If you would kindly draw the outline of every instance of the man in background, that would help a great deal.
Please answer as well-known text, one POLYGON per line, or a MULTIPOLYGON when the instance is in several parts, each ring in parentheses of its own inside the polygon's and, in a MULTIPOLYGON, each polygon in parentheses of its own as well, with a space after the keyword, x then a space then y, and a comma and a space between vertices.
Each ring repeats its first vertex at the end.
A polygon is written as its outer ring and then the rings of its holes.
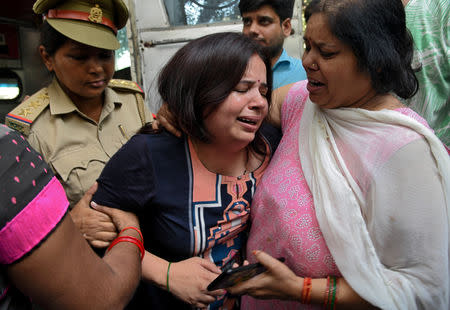
POLYGON ((450 2, 447 0, 402 0, 405 7, 406 19, 407 26, 413 37, 415 44, 415 51, 413 63, 415 66, 421 68, 415 75, 419 81, 419 89, 416 95, 408 100, 406 104, 427 120, 429 124, 434 130, 436 134, 448 148, 449 152, 450 140, 450 33, 448 28, 450 15, 450 2))
POLYGON ((302 65, 301 60, 288 55, 283 47, 284 40, 291 34, 292 30, 291 19, 293 14, 294 0, 240 0, 239 7, 243 22, 243 33, 256 41, 267 49, 271 58, 273 73, 273 89, 302 80, 306 80, 306 73, 302 65))

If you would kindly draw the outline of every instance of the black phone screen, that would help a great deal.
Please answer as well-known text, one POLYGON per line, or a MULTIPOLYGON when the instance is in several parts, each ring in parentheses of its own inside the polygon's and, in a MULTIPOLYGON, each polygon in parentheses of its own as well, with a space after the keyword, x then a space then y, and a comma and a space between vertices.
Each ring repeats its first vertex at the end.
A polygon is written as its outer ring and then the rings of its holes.
MULTIPOLYGON (((228 269, 223 272, 214 280, 208 285, 207 290, 212 291, 218 289, 230 287, 247 280, 257 275, 266 271, 266 269, 261 263, 257 263, 247 265, 228 269)), ((277 258, 282 262, 284 261, 284 258, 277 258)))

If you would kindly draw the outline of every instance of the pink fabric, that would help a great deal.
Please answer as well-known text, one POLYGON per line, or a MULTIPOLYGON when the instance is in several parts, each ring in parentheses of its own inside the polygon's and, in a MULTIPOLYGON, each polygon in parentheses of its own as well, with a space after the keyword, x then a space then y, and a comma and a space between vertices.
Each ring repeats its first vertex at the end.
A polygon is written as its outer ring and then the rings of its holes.
MULTIPOLYGON (((424 118, 423 118, 418 114, 412 110, 408 108, 399 108, 401 109, 396 109, 396 111, 411 117, 432 130, 431 128, 424 118)), ((450 155, 450 147, 444 144, 443 144, 449 155, 450 155)), ((433 131, 434 133, 434 130, 433 131)))
POLYGON ((434 132, 428 124, 424 118, 423 118, 418 114, 409 108, 399 108, 394 110, 397 111, 401 113, 414 119, 434 132))
POLYGON ((0 231, 0 264, 10 264, 17 260, 30 251, 37 245, 55 228, 67 211, 68 206, 68 202, 61 184, 54 176, 51 180, 35 198, 0 231))
MULTIPOLYGON (((298 136, 300 120, 302 115, 304 104, 308 96, 305 86, 305 82, 299 82, 293 86, 288 94, 282 109, 282 121, 283 137, 255 193, 251 208, 251 229, 247 247, 247 257, 253 262, 252 250, 258 249, 263 250, 275 257, 285 257, 285 263, 299 276, 306 276, 315 278, 330 275, 341 276, 322 236, 315 214, 312 195, 304 178, 298 153, 298 136)), ((242 309, 320 309, 324 306, 313 306, 303 305, 297 302, 274 300, 257 300, 244 295, 242 302, 242 309)))
MULTIPOLYGON (((275 257, 286 257, 285 263, 298 275, 302 277, 323 278, 329 275, 341 276, 338 269, 322 235, 315 213, 312 195, 304 177, 298 151, 298 137, 300 121, 308 94, 305 80, 294 85, 289 92, 282 108, 282 121, 283 137, 255 193, 251 208, 251 229, 247 246, 247 256, 252 263, 254 261, 251 251, 257 249, 263 250, 275 257)), ((243 295, 242 302, 242 309, 322 309, 324 305, 304 305, 297 302, 274 300, 259 300, 243 295)), ((428 127, 424 119, 408 108, 402 108, 397 111, 415 119, 428 127)))

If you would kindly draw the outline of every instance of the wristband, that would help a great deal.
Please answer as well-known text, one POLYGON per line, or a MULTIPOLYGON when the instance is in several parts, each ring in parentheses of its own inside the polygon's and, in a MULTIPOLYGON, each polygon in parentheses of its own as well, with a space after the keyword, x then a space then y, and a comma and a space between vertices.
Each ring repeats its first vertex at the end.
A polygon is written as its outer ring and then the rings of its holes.
POLYGON ((169 283, 169 274, 171 263, 172 262, 169 262, 167 272, 167 276, 166 283, 167 291, 170 292, 169 283))

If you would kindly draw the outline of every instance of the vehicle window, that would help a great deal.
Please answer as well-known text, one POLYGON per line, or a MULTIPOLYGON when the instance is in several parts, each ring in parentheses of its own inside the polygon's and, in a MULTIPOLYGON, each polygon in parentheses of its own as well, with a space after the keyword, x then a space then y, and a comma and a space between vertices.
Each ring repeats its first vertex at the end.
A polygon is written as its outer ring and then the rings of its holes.
POLYGON ((120 47, 115 53, 115 70, 118 71, 131 66, 131 61, 130 54, 128 46, 128 41, 126 28, 125 27, 121 29, 117 32, 117 37, 120 43, 120 47))
POLYGON ((0 102, 12 102, 20 97, 22 93, 22 83, 20 78, 14 71, 7 69, 0 69, 0 102))
POLYGON ((164 0, 164 2, 171 26, 177 26, 194 25, 214 23, 240 21, 239 9, 238 8, 239 0, 164 0))

